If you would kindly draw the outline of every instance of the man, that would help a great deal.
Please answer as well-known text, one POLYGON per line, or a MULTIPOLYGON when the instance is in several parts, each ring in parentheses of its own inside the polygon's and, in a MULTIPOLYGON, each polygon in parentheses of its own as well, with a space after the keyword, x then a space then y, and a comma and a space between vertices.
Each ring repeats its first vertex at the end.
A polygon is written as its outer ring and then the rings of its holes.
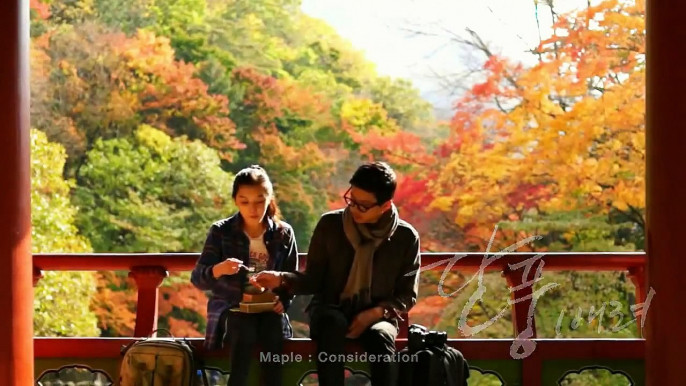
POLYGON ((373 386, 397 385, 397 366, 395 342, 400 314, 408 311, 415 305, 418 291, 420 260, 420 242, 418 234, 412 226, 399 218, 393 199, 397 184, 395 173, 386 163, 374 162, 360 166, 350 180, 351 188, 343 195, 348 207, 323 214, 315 228, 309 248, 305 273, 264 271, 252 278, 254 284, 266 288, 284 288, 294 295, 314 295, 307 309, 310 317, 310 335, 317 345, 317 367, 319 384, 323 386, 344 386, 344 363, 339 358, 343 356, 346 339, 359 339, 369 358, 373 386))

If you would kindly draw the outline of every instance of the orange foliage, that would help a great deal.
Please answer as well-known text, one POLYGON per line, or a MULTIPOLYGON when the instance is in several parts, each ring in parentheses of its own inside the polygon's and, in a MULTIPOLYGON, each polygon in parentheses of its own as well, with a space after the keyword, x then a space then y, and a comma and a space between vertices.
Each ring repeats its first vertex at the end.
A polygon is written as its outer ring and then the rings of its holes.
POLYGON ((292 82, 264 75, 251 68, 236 68, 232 74, 233 81, 244 88, 243 108, 241 113, 234 115, 236 124, 244 130, 245 141, 253 144, 259 150, 258 161, 262 164, 267 165, 272 175, 277 176, 274 183, 280 200, 287 202, 301 202, 308 206, 310 210, 315 210, 312 195, 308 188, 313 182, 326 181, 332 170, 332 164, 328 159, 330 155, 328 145, 319 143, 316 139, 317 132, 333 125, 334 121, 329 112, 330 107, 320 95, 311 92, 292 82))
POLYGON ((197 289, 190 283, 174 283, 174 284, 160 288, 160 304, 159 313, 161 316, 169 314, 173 308, 193 310, 203 317, 206 317, 206 309, 208 300, 205 294, 197 289))
MULTIPOLYGON (((98 290, 93 299, 92 304, 99 321, 98 327, 102 329, 105 336, 132 336, 134 331, 136 319, 137 291, 134 279, 121 276, 113 272, 98 272, 98 290)), ((195 313, 200 319, 205 319, 207 315, 207 297, 203 292, 198 290, 189 282, 182 282, 160 287, 160 292, 158 313, 160 318, 166 318, 170 330, 174 336, 191 337, 200 337, 205 336, 198 331, 198 323, 182 319, 173 315, 174 310, 195 313)))
POLYGON ((229 117, 228 97, 221 95, 209 94, 207 85, 200 79, 194 76, 197 70, 194 64, 175 60, 174 53, 168 38, 156 36, 150 32, 139 30, 135 38, 123 40, 117 48, 118 54, 125 58, 129 68, 135 72, 140 83, 140 99, 143 103, 141 110, 146 114, 148 123, 156 127, 166 130, 169 134, 196 136, 195 130, 190 130, 178 123, 179 118, 183 117, 198 128, 201 133, 200 139, 204 140, 208 145, 221 151, 225 159, 231 160, 231 151, 244 148, 244 144, 240 143, 235 136, 235 126, 229 117))
POLYGON ((35 11, 38 17, 43 20, 47 20, 50 16, 50 10, 49 5, 44 3, 40 0, 30 0, 29 6, 31 10, 35 11))
POLYGON ((142 30, 130 38, 122 33, 111 33, 95 23, 82 23, 71 28, 55 29, 32 41, 32 57, 39 57, 43 53, 48 62, 32 64, 32 122, 35 127, 46 132, 50 139, 64 145, 69 154, 69 162, 76 164, 97 139, 119 138, 128 135, 144 122, 173 136, 187 136, 191 139, 199 139, 218 150, 224 159, 231 160, 235 151, 245 147, 236 137, 235 126, 229 117, 229 102, 226 96, 210 94, 207 85, 197 77, 195 65, 176 60, 169 39, 142 30))
POLYGON ((129 278, 123 278, 113 272, 97 272, 97 291, 92 300, 93 306, 99 321, 98 327, 103 331, 103 335, 116 336, 133 336, 135 326, 136 316, 137 293, 135 290, 135 284, 133 280, 129 278))
POLYGON ((169 318, 169 325, 171 334, 176 337, 201 338, 205 335, 197 331, 197 323, 193 323, 185 320, 181 320, 173 318, 169 318))
POLYGON ((436 326, 442 317, 442 314, 445 309, 455 298, 445 297, 438 295, 434 295, 432 296, 423 296, 413 309, 410 311, 409 316, 411 319, 411 323, 415 323, 427 326, 436 326))

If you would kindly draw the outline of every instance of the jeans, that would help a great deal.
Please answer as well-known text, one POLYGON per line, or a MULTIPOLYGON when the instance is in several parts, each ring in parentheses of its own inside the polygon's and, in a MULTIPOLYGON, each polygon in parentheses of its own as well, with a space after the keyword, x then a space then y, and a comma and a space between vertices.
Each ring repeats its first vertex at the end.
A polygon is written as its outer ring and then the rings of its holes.
MULTIPOLYGON (((228 386, 247 386, 248 375, 253 356, 253 351, 258 343, 261 347, 262 353, 269 354, 270 358, 282 356, 284 338, 282 327, 282 315, 271 312, 248 314, 236 312, 229 312, 227 319, 227 326, 229 333, 229 342, 231 353, 231 369, 228 386)), ((282 363, 276 359, 271 361, 260 361, 265 386, 282 386, 282 363)))
MULTIPOLYGON (((335 359, 336 356, 343 356, 345 352, 346 336, 349 325, 352 320, 345 315, 340 309, 323 305, 317 305, 310 312, 310 327, 311 337, 317 344, 317 363, 318 381, 320 386, 344 386, 344 361, 335 359), (322 357, 326 359, 320 361, 322 357)), ((372 386, 397 386, 397 361, 393 360, 385 361, 377 359, 384 355, 389 355, 393 357, 396 353, 395 342, 398 332, 396 327, 389 322, 381 320, 372 325, 357 338, 368 355, 373 355, 376 360, 370 361, 371 379, 372 386)))

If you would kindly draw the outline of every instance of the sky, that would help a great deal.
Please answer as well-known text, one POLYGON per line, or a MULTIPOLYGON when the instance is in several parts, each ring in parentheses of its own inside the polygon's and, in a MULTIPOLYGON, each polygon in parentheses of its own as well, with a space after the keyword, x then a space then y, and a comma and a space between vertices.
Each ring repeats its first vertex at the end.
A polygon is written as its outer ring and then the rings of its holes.
MULTIPOLYGON (((536 18, 535 0, 302 0, 302 9, 308 15, 325 20, 356 47, 364 52, 367 59, 375 63, 380 74, 411 79, 424 98, 433 103, 439 115, 449 115, 450 107, 455 98, 443 85, 451 75, 463 73, 468 62, 474 64, 485 57, 470 58, 465 51, 449 41, 449 33, 456 33, 465 38, 465 28, 472 29, 491 45, 496 52, 524 62, 535 60, 532 54, 525 52, 539 44, 539 35, 536 18), (420 31, 432 34, 419 36, 408 31, 420 31)), ((551 24, 550 7, 539 4, 538 13, 541 33, 544 39, 551 34, 551 24)), ((555 0, 555 9, 558 13, 586 6, 588 0, 555 0)))

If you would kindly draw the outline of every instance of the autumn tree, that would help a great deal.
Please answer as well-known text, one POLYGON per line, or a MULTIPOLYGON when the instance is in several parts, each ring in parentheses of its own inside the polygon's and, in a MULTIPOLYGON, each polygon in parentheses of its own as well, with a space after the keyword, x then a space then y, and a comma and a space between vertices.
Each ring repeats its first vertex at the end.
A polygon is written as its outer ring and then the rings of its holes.
MULTIPOLYGON (((496 56, 489 57, 484 67, 489 75, 485 81, 476 85, 457 105, 458 111, 453 120, 453 141, 459 142, 459 150, 445 159, 443 173, 435 188, 443 192, 435 204, 445 208, 457 208, 456 215, 459 225, 474 221, 493 224, 512 214, 506 199, 524 183, 541 188, 536 194, 541 199, 538 209, 542 211, 572 210, 581 207, 595 207, 600 213, 619 212, 641 227, 643 223, 644 160, 643 109, 644 87, 644 5, 641 0, 634 3, 605 1, 600 4, 560 18, 555 26, 559 32, 539 47, 543 59, 535 66, 528 68, 496 56), (488 194, 488 200, 472 200, 477 192, 486 191, 498 186, 497 194, 488 194)), ((521 206, 512 212, 521 218, 521 206)))
POLYGON ((70 157, 68 175, 76 175, 84 155, 98 139, 122 138, 128 136, 143 122, 153 125, 172 135, 199 139, 221 151, 222 157, 229 161, 243 145, 235 140, 233 124, 228 117, 228 99, 223 96, 209 94, 207 85, 195 75, 197 71, 194 65, 177 61, 167 39, 142 31, 130 38, 120 33, 108 31, 95 24, 84 24, 75 26, 67 26, 42 38, 34 44, 34 56, 40 59, 32 69, 39 87, 33 94, 32 113, 36 126, 46 132, 51 139, 64 145, 70 157))
POLYGON ((327 189, 326 176, 331 172, 332 164, 326 150, 332 146, 324 140, 336 121, 330 116, 330 107, 315 94, 308 92, 292 81, 278 79, 260 74, 252 69, 239 68, 232 73, 232 87, 238 90, 242 107, 232 111, 231 118, 236 123, 238 139, 248 145, 241 153, 240 162, 233 167, 234 172, 251 163, 263 164, 273 180, 278 201, 285 219, 295 227, 300 247, 305 249, 309 243, 309 236, 320 214, 325 211, 326 195, 321 193, 327 189))
MULTIPOLYGON (((645 52, 644 1, 633 2, 606 1, 566 15, 557 15, 554 34, 533 51, 539 63, 529 67, 497 55, 472 31, 462 43, 484 55, 483 79, 471 87, 456 103, 449 136, 432 148, 408 139, 407 132, 360 136, 363 151, 383 156, 407 168, 405 188, 397 193, 400 206, 417 209, 434 231, 427 239, 431 244, 443 242, 441 249, 485 251, 491 234, 498 229, 491 251, 498 250, 533 235, 541 235, 541 239, 518 251, 621 251, 641 249, 644 218, 644 58, 645 52)), ((564 337, 637 336, 635 323, 620 331, 612 331, 620 317, 609 317, 611 300, 625 315, 622 325, 630 320, 629 306, 645 299, 635 299, 633 286, 624 273, 568 273, 544 274, 546 280, 537 286, 552 282, 562 284, 541 297, 536 311, 539 336, 554 338, 561 313, 560 332, 564 337), (591 305, 597 311, 605 303, 605 320, 588 322, 591 305)), ((457 333, 456 322, 472 289, 468 287, 448 301, 434 296, 437 277, 427 274, 423 285, 433 287, 419 303, 415 314, 431 325, 457 333), (436 320, 427 319, 430 310, 445 309, 443 318, 436 320)), ((485 281, 488 288, 483 300, 470 311, 469 324, 488 320, 501 310, 508 295, 503 278, 488 275, 485 281)), ((504 320, 484 331, 485 336, 511 336, 507 313, 504 320)), ((454 274, 451 288, 458 289, 469 277, 454 274)))
POLYGON ((143 104, 139 110, 145 122, 164 130, 171 135, 183 135, 193 139, 200 139, 209 146, 220 151, 222 158, 229 161, 235 156, 235 151, 245 146, 235 139, 235 126, 229 117, 229 102, 226 96, 209 93, 207 85, 196 76, 197 70, 194 65, 177 61, 167 38, 157 36, 140 30, 135 39, 127 39, 121 46, 116 48, 116 52, 122 56, 135 75, 135 79, 129 86, 139 91, 138 96, 143 104))

